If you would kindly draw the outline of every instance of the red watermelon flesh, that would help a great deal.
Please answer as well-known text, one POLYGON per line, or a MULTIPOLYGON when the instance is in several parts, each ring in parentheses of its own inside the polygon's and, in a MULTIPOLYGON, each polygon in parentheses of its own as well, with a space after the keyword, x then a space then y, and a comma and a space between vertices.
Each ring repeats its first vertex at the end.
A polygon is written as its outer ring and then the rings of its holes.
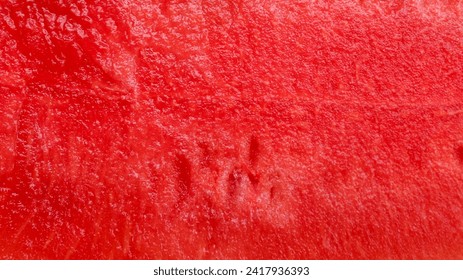
POLYGON ((0 3, 0 257, 4 259, 320 259, 463 259, 463 8, 460 0, 322 1, 129 0, 22 1, 10 0, 0 3))

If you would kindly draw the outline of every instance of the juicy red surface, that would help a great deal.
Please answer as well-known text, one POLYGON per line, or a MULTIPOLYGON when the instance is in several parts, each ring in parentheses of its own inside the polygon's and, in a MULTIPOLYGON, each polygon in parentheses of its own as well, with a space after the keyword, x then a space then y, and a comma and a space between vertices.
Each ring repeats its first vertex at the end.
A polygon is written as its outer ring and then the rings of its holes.
POLYGON ((315 258, 319 259, 400 258, 463 258, 463 32, 462 9, 460 1, 170 1, 133 0, 19 1, 10 0, 0 3, 0 258, 156 259, 160 258, 253 259, 315 258))

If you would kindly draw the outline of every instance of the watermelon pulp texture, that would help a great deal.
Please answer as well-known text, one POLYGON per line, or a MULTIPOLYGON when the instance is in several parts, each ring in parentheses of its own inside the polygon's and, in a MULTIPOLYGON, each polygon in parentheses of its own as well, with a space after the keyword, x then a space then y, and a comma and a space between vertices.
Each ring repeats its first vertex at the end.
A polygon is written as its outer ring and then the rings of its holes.
POLYGON ((244 259, 265 258, 340 259, 463 258, 463 13, 461 1, 317 1, 133 0, 19 1, 11 0, 0 3, 0 258, 159 259, 244 259))

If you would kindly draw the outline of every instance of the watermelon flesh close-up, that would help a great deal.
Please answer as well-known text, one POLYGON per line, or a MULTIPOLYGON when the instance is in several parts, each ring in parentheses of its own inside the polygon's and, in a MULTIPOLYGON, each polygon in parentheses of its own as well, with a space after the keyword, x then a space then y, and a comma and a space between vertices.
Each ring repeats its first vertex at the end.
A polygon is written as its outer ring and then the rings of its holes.
POLYGON ((288 1, 164 0, 115 0, 35 1, 7 0, 0 3, 0 259, 463 259, 463 2, 454 0, 334 1, 292 0, 288 1))

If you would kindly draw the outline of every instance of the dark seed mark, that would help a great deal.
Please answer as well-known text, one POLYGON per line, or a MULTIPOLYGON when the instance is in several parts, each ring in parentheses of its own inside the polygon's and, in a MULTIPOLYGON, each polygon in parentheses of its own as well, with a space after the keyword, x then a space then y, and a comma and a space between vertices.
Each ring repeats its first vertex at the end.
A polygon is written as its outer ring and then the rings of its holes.
POLYGON ((250 172, 245 169, 238 168, 234 168, 230 173, 228 177, 228 194, 232 197, 236 197, 240 196, 241 192, 246 191, 247 188, 253 188, 255 192, 257 186, 259 183, 259 176, 254 174, 255 173, 250 172))
POLYGON ((459 145, 461 146, 457 147, 456 152, 458 158, 461 164, 463 164, 463 145, 459 145))
POLYGON ((248 172, 248 176, 251 183, 255 188, 257 186, 259 182, 259 178, 258 175, 254 174, 250 172, 248 172))
POLYGON ((253 135, 251 138, 250 143, 249 154, 249 158, 252 165, 255 165, 257 162, 260 151, 260 146, 257 137, 253 135))
POLYGON ((274 199, 276 190, 274 186, 272 186, 270 190, 270 199, 274 200, 272 199, 274 199))
POLYGON ((178 173, 178 178, 177 176, 179 192, 179 197, 180 201, 184 201, 187 197, 188 196, 192 194, 192 189, 191 184, 192 186, 191 169, 191 164, 185 156, 185 155, 180 154, 176 156, 175 163, 175 167, 178 173))

